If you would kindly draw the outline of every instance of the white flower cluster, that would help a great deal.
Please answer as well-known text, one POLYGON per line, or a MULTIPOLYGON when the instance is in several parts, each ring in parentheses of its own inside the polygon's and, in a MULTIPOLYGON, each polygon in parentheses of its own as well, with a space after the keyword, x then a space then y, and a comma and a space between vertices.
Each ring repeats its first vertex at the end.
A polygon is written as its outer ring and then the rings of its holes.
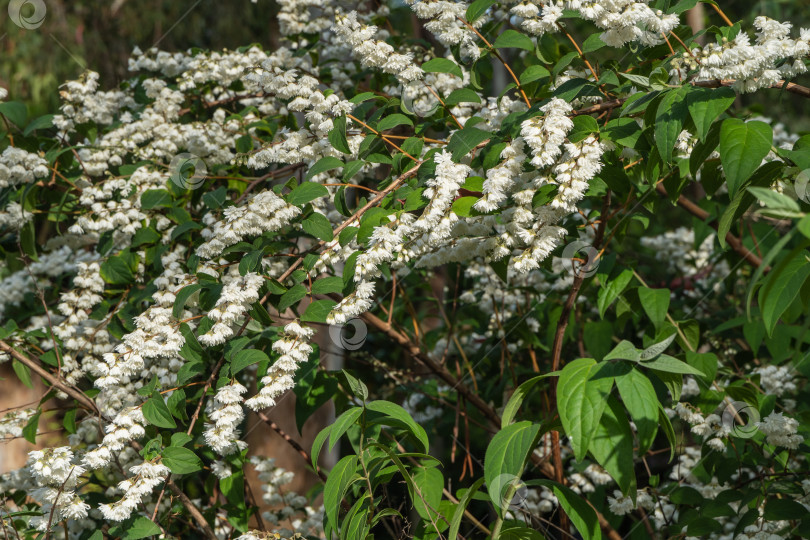
POLYGON ((247 236, 258 236, 265 232, 277 231, 286 225, 302 211, 298 207, 290 205, 271 191, 267 190, 251 197, 244 205, 227 207, 224 211, 224 220, 211 223, 209 227, 201 231, 201 235, 208 240, 197 248, 197 254, 201 257, 212 259, 221 254, 224 249, 237 243, 247 236))
POLYGON ((151 494, 155 487, 163 483, 170 472, 169 468, 161 463, 144 462, 139 465, 131 466, 130 471, 134 476, 123 480, 118 484, 117 488, 125 494, 121 499, 112 503, 99 505, 99 509, 106 520, 117 522, 123 521, 130 517, 133 511, 137 509, 145 497, 151 494))
POLYGON ((796 383, 796 372, 788 366, 782 366, 769 365, 756 368, 753 373, 760 376, 760 386, 767 394, 771 394, 779 397, 785 394, 791 394, 797 391, 798 387, 796 383))
POLYGON ((568 116, 573 112, 572 107, 564 100, 557 98, 552 98, 548 103, 540 108, 543 115, 535 116, 523 122, 521 126, 521 134, 527 145, 531 148, 533 157, 531 163, 538 168, 553 165, 562 153, 562 147, 568 134, 573 128, 574 124, 568 116))
MULTIPOLYGON (((253 455, 250 459, 258 474, 258 478, 263 484, 262 501, 274 509, 261 514, 263 518, 270 524, 273 531, 284 538, 289 538, 299 534, 304 536, 320 538, 323 534, 323 506, 316 508, 309 506, 307 499, 294 491, 283 487, 294 479, 294 474, 275 465, 275 460, 271 458, 261 458, 253 455)), ((238 540, 263 539, 268 537, 257 531, 252 531, 245 535, 238 537, 238 540)))
MULTIPOLYGON (((475 41, 475 34, 464 25, 459 19, 466 19, 467 3, 448 0, 404 0, 419 18, 429 20, 424 26, 427 30, 435 35, 438 41, 449 48, 455 45, 459 45, 460 55, 466 61, 474 61, 480 57, 480 50, 475 41)), ((480 27, 486 22, 486 18, 482 17, 472 23, 474 27, 480 27)))
POLYGON ((258 292, 264 281, 261 275, 251 272, 243 276, 237 276, 226 282, 223 288, 214 308, 206 315, 214 324, 208 332, 199 336, 200 343, 209 347, 223 344, 229 338, 234 335, 233 325, 243 317, 245 310, 259 298, 258 292))
POLYGON ((314 334, 314 329, 301 325, 295 321, 285 325, 283 335, 273 343, 272 350, 281 356, 269 367, 265 375, 261 380, 262 386, 257 395, 247 400, 246 405, 256 411, 274 406, 278 398, 294 387, 293 376, 299 364, 306 362, 313 349, 308 341, 314 334))
POLYGON ((243 399, 241 395, 247 392, 246 388, 235 380, 230 383, 218 389, 214 399, 208 402, 207 416, 214 423, 206 425, 204 436, 206 443, 219 454, 227 455, 245 448, 247 444, 239 440, 240 435, 239 426, 244 418, 244 412, 242 406, 243 399))
POLYGON ((130 407, 117 414, 111 423, 105 426, 105 435, 100 445, 84 454, 83 462, 88 468, 93 470, 107 467, 112 460, 115 453, 123 449, 131 441, 144 437, 146 421, 140 407, 130 407))
POLYGON ((370 309, 374 292, 373 279, 381 274, 380 265, 393 261, 398 252, 402 252, 402 262, 417 257, 446 243, 451 237, 453 224, 459 219, 450 209, 456 194, 468 175, 470 168, 466 165, 453 163, 450 153, 443 151, 435 155, 436 171, 434 177, 429 180, 423 195, 430 199, 422 214, 415 220, 411 214, 403 214, 398 222, 384 224, 374 229, 369 242, 370 247, 358 256, 355 265, 354 281, 357 283, 355 292, 343 299, 330 313, 326 323, 340 325, 370 309))
POLYGON ((655 506, 655 501, 646 490, 637 490, 635 504, 631 497, 623 495, 620 490, 614 490, 613 495, 608 497, 608 505, 611 512, 617 515, 625 515, 638 508, 642 508, 649 511, 653 510, 655 506))
POLYGON ((778 413, 774 412, 758 423, 759 430, 766 435, 766 439, 767 443, 775 446, 780 446, 791 449, 796 449, 805 440, 802 436, 797 434, 797 429, 799 425, 798 421, 792 418, 784 416, 783 413, 778 413))
POLYGON ((0 155, 0 188, 15 187, 20 184, 33 182, 37 179, 47 177, 49 173, 48 162, 38 155, 17 147, 9 146, 0 155))
POLYGON ((22 436, 22 430, 28 422, 36 413, 36 409, 21 409, 17 410, 13 410, 4 415, 0 420, 0 440, 7 438, 16 438, 22 436))
POLYGON ((781 23, 764 16, 758 16, 753 23, 757 30, 754 44, 746 32, 741 31, 730 41, 723 37, 722 43, 711 43, 701 48, 693 49, 691 55, 683 59, 688 64, 697 64, 698 72, 697 80, 734 80, 734 90, 745 93, 772 86, 782 79, 787 79, 807 71, 805 60, 810 54, 810 29, 801 29, 799 39, 790 38, 791 23, 781 23))
POLYGON ((384 72, 396 76, 401 83, 405 84, 422 78, 424 74, 421 68, 415 65, 412 54, 397 54, 392 46, 384 42, 372 39, 377 32, 377 27, 364 25, 357 21, 357 12, 353 11, 345 16, 338 16, 334 31, 341 42, 345 43, 360 60, 363 66, 378 68, 384 72))
POLYGON ((582 19, 590 21, 604 31, 600 36, 602 41, 611 47, 621 47, 627 43, 636 41, 644 45, 657 45, 663 42, 662 34, 666 35, 680 23, 676 14, 665 14, 660 10, 654 10, 648 6, 650 0, 553 0, 543 3, 527 0, 511 8, 512 13, 523 19, 521 26, 528 32, 538 36, 561 28, 560 20, 563 16, 564 10, 577 10, 582 19), (542 12, 538 6, 542 6, 542 12))
POLYGON ((81 476, 85 473, 85 469, 74 463, 74 456, 70 447, 60 447, 30 452, 27 464, 28 469, 39 487, 29 494, 41 504, 40 510, 43 515, 32 517, 29 522, 30 526, 40 531, 46 531, 53 525, 65 519, 82 519, 88 516, 89 505, 81 501, 76 492, 76 488, 81 476))

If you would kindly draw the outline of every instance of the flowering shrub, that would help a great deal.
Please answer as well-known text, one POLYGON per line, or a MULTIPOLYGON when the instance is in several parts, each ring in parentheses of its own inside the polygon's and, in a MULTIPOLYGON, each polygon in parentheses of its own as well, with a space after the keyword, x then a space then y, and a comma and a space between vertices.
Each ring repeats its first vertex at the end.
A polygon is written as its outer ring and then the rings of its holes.
POLYGON ((720 25, 695 36, 681 18, 697 1, 602 0, 504 3, 407 0, 405 6, 345 11, 338 2, 279 2, 284 46, 268 53, 253 45, 236 51, 133 52, 130 79, 106 92, 92 71, 62 86, 59 114, 28 120, 25 104, 4 100, 0 168, 2 245, 0 356, 24 385, 40 378, 48 388, 41 400, 3 413, 0 436, 35 441, 43 421, 62 424, 67 437, 30 455, 27 466, 0 477, 4 538, 202 537, 213 538, 637 538, 660 537, 771 538, 810 536, 807 428, 807 352, 810 141, 735 104, 739 93, 810 95, 791 79, 807 71, 810 31, 758 16, 752 29, 731 23, 713 1, 720 25), (286 436, 323 482, 306 496, 284 488, 295 477, 245 443, 248 413, 272 424, 266 412, 294 395, 297 426, 330 400, 338 416, 307 449, 286 436), (322 368, 319 345, 335 344, 346 370, 322 368), (394 25, 412 11, 430 38, 416 39, 394 25), (318 465, 322 453, 340 452, 330 471, 318 465), (249 471, 258 472, 261 502, 247 484, 249 471))

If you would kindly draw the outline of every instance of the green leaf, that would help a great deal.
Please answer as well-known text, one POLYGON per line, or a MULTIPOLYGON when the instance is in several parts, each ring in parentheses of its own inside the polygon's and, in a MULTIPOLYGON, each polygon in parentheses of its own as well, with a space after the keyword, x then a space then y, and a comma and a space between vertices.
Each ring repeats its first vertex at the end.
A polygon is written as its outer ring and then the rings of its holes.
POLYGON ((713 89, 695 86, 690 89, 687 95, 687 104, 689 113, 697 129, 697 134, 701 141, 705 139, 712 124, 736 99, 736 93, 730 87, 722 87, 713 89))
POLYGON ((247 367, 251 365, 266 361, 269 362, 269 358, 263 351, 256 349, 244 349, 236 353, 230 364, 231 373, 235 375, 247 367))
POLYGON ((415 510, 424 519, 430 521, 436 521, 438 517, 438 511, 442 496, 442 491, 444 484, 444 479, 442 473, 435 467, 418 467, 413 472, 411 476, 414 487, 418 489, 418 493, 412 493, 411 496, 415 510))
POLYGON ((31 377, 31 372, 29 367, 15 359, 13 359, 12 366, 14 371, 18 378, 23 384, 29 388, 33 388, 33 383, 31 377))
POLYGON ((344 456, 333 468, 328 476, 323 493, 323 499, 327 522, 335 529, 339 529, 338 513, 341 507, 341 503, 349 486, 358 476, 356 472, 358 465, 358 457, 355 455, 344 456))
POLYGON ((517 31, 509 29, 498 36, 493 44, 493 48, 517 48, 529 51, 534 51, 535 46, 532 40, 526 35, 517 31))
POLYGON ((786 195, 764 187, 748 187, 747 190, 752 194, 769 209, 782 211, 791 217, 801 217, 800 207, 796 201, 786 195))
POLYGON ((41 116, 35 119, 28 124, 23 131, 23 135, 27 137, 34 131, 38 129, 48 129, 54 126, 52 121, 54 116, 53 114, 46 114, 48 115, 41 116))
POLYGON ((278 308, 281 313, 288 308, 297 303, 307 295, 307 289, 301 282, 288 290, 282 295, 279 301, 278 308))
POLYGON ((496 0, 476 0, 467 8, 465 16, 468 22, 473 23, 489 9, 493 5, 498 2, 496 0))
POLYGON ((613 478, 619 486, 623 494, 630 495, 635 501, 636 491, 636 482, 633 455, 633 434, 628 420, 621 406, 615 398, 607 397, 607 404, 593 435, 590 448, 591 453, 597 461, 613 478))
POLYGON ((198 471, 202 469, 202 462, 198 456, 191 450, 181 446, 169 446, 162 451, 162 462, 171 470, 173 474, 189 474, 198 471))
POLYGON ((22 434, 25 440, 33 444, 37 443, 36 442, 36 438, 38 430, 39 421, 41 414, 41 410, 37 410, 37 412, 31 417, 29 419, 25 426, 22 430, 22 434))
POLYGON ((588 450, 594 431, 600 420, 606 404, 605 400, 610 391, 613 384, 613 377, 591 378, 596 372, 599 364, 592 358, 581 358, 568 363, 564 368, 559 378, 557 390, 557 404, 561 421, 566 433, 570 440, 576 458, 579 462, 584 458, 588 450))
POLYGON ((317 161, 312 167, 310 167, 305 178, 308 182, 313 176, 336 168, 340 168, 344 166, 343 161, 335 157, 330 156, 326 156, 317 161))
POLYGON ((684 362, 668 355, 661 355, 653 360, 640 362, 639 365, 648 368, 669 373, 686 374, 701 376, 704 374, 703 373, 684 362))
POLYGON ((341 116, 333 119, 333 127, 328 134, 328 139, 334 148, 342 153, 349 154, 351 153, 346 136, 346 116, 341 116))
POLYGON ((319 299, 311 302, 307 307, 304 313, 301 317, 301 321, 307 322, 326 323, 327 316, 334 308, 338 303, 329 299, 319 299))
POLYGON ((142 412, 145 418, 150 424, 163 428, 176 428, 177 426, 175 421, 172 417, 171 413, 160 395, 156 395, 147 400, 142 407, 142 412))
POLYGON ((474 90, 467 88, 458 88, 460 89, 453 90, 445 100, 445 107, 451 107, 461 102, 476 103, 481 103, 481 98, 474 90))
POLYGON ((641 135, 642 130, 635 118, 628 118, 617 118, 609 121, 605 127, 601 131, 601 135, 623 146, 629 147, 633 148, 641 135))
POLYGON ((138 516, 127 528, 122 537, 125 540, 137 540, 156 535, 160 535, 162 532, 159 526, 148 518, 144 516, 138 516))
POLYGON ((460 78, 463 78, 463 73, 460 67, 454 62, 445 58, 434 58, 421 65, 422 70, 426 72, 431 72, 446 73, 454 75, 460 78))
POLYGON ((141 196, 141 208, 145 210, 161 207, 172 207, 172 198, 169 192, 164 189, 151 189, 144 192, 141 196))
POLYGON ((404 125, 413 126, 413 121, 405 115, 396 113, 397 114, 392 114, 380 120, 377 126, 377 131, 381 131, 380 132, 392 129, 400 125, 404 125))
POLYGON ((337 418, 332 426, 331 432, 329 436, 329 444, 328 449, 331 451, 335 444, 340 438, 360 417, 363 411, 363 407, 353 407, 342 414, 337 418))
POLYGON ((455 509, 450 521, 450 528, 447 537, 453 539, 458 538, 458 534, 464 514, 464 513, 470 502, 480 489, 486 479, 482 477, 475 481, 471 487, 465 491, 464 495, 459 498, 459 502, 455 509))
POLYGON ((126 285, 134 282, 135 277, 130 265, 121 257, 115 256, 109 258, 101 264, 100 271, 101 277, 108 283, 114 285, 126 285))
POLYGON ((247 252, 239 262, 238 268, 240 275, 244 276, 251 272, 257 271, 261 271, 260 262, 264 256, 263 250, 260 249, 247 252))
POLYGON ((452 158, 454 162, 458 162, 462 157, 470 153, 476 146, 492 137, 492 133, 485 131, 473 127, 469 127, 455 132, 450 139, 447 148, 452 154, 452 158))
POLYGON ((312 368, 307 364, 306 371, 301 378, 297 380, 293 389, 296 396, 295 405, 296 428, 301 432, 307 419, 334 396, 337 389, 337 380, 325 372, 320 370, 316 367, 312 368))
POLYGON ((175 301, 173 307, 173 317, 179 319, 181 316, 185 305, 190 297, 202 288, 202 284, 198 283, 193 283, 185 286, 177 292, 175 301))
POLYGON ((12 101, 8 102, 0 102, 0 113, 19 128, 23 128, 26 124, 27 118, 27 109, 25 104, 17 101, 12 101))
POLYGON ((781 261, 777 265, 769 274, 759 292, 758 298, 763 321, 769 337, 773 335, 773 331, 779 319, 793 302, 810 274, 810 264, 807 251, 802 248, 797 248, 781 261))
MULTIPOLYGON (((424 428, 415 422, 408 412, 403 408, 397 404, 381 400, 366 403, 366 409, 372 411, 382 414, 383 418, 379 419, 382 423, 399 427, 406 429, 413 438, 421 444, 421 451, 427 453, 429 449, 429 440, 424 428)), ((378 420, 369 418, 367 422, 372 423, 378 420)))
POLYGON ((526 68, 519 78, 521 85, 526 85, 532 82, 551 76, 550 72, 544 66, 536 65, 531 65, 526 68))
POLYGON ((601 318, 603 318, 607 310, 612 304, 623 292, 632 279, 633 275, 632 271, 628 269, 623 269, 617 277, 603 284, 598 293, 597 300, 597 304, 601 318))
POLYGON ((572 121, 574 125, 567 138, 573 143, 579 142, 583 140, 592 133, 599 133, 599 127, 597 121, 592 116, 586 115, 579 115, 574 117, 572 121))
POLYGON ((292 190, 286 197, 288 203, 297 206, 301 206, 315 199, 329 195, 327 188, 321 184, 313 182, 304 182, 292 190))
POLYGON ((508 509, 512 499, 508 495, 509 487, 516 487, 525 467, 528 458, 535 447, 540 435, 541 425, 525 421, 509 425, 499 431, 491 440, 486 451, 484 463, 484 474, 489 495, 499 516, 503 516, 508 509))
POLYGON ((616 377, 616 384, 623 402, 636 426, 639 440, 639 455, 644 455, 653 443, 658 427, 658 400, 653 386, 649 379, 637 369, 634 368, 626 374, 616 377))
POLYGON ((735 118, 729 118, 723 121, 721 128, 719 150, 721 161, 726 177, 730 195, 733 198, 743 184, 760 165, 771 149, 773 134, 771 127, 764 122, 758 121, 745 122, 735 118))
POLYGON ((327 242, 333 240, 333 232, 331 224, 327 218, 322 214, 314 212, 302 222, 302 227, 304 231, 319 239, 327 242))
POLYGON ((537 383, 548 377, 560 375, 560 371, 556 371, 536 376, 519 385, 515 390, 505 406, 502 415, 502 429, 510 425, 522 403, 537 383))
POLYGON ((470 196, 466 196, 464 197, 460 197, 454 201, 451 207, 451 211, 457 215, 463 217, 467 217, 472 215, 473 206, 478 199, 478 197, 470 196))
POLYGON ((343 289, 343 277, 335 276, 328 277, 320 278, 313 282, 311 289, 312 294, 321 294, 340 293, 343 289))
POLYGON ((556 497, 576 528, 580 533, 584 540, 601 540, 601 531, 596 513, 591 505, 589 504, 569 488, 555 483, 552 488, 556 497))
POLYGON ((638 288, 639 297, 644 310, 657 329, 665 319, 669 306, 671 292, 667 289, 652 289, 645 287, 638 288))
POLYGON ((668 163, 672 161, 673 152, 677 138, 683 129, 687 113, 687 106, 685 98, 686 90, 685 86, 666 92, 659 105, 656 113, 655 124, 655 139, 659 153, 664 161, 668 163))

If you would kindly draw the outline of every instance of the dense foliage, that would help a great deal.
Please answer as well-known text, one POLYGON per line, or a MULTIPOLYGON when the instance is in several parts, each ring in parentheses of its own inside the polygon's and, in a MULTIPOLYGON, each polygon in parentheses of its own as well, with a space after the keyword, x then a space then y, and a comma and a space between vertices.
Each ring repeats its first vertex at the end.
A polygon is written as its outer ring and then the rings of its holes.
POLYGON ((38 403, 19 406, 0 417, 0 436, 36 441, 40 425, 59 423, 67 434, 56 446, 30 452, 28 466, 0 477, 0 522, 5 538, 201 537, 214 538, 638 538, 659 537, 774 538, 810 536, 807 399, 810 251, 810 140, 740 106, 739 94, 810 96, 810 89, 790 81, 807 71, 810 32, 761 16, 752 28, 734 23, 710 0, 713 25, 695 35, 681 19, 697 0, 560 0, 544 3, 408 1, 406 6, 345 11, 339 2, 285 2, 278 16, 284 45, 270 52, 253 45, 230 52, 135 50, 129 63, 132 78, 106 91, 93 71, 62 86, 59 114, 28 119, 27 107, 1 90, 0 221, 4 262, 0 275, 0 357, 26 386, 41 378, 49 389, 38 403), (244 442, 248 413, 270 423, 265 411, 294 396, 297 427, 330 401, 337 416, 308 449, 296 446, 323 483, 306 496, 286 489, 293 476, 244 442), (397 34, 388 21, 414 13, 429 39, 397 34), (340 357, 346 369, 329 370, 322 366, 324 348, 340 357), (247 486, 251 468, 260 473, 261 502, 247 486), (329 471, 318 465, 329 451, 340 454, 329 471))

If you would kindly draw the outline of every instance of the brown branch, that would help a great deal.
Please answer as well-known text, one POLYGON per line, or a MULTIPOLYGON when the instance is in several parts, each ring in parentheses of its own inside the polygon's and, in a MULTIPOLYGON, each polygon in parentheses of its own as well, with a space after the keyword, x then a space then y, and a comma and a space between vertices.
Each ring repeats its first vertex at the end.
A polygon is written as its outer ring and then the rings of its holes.
MULTIPOLYGON (((729 232, 726 235, 726 240, 729 245, 748 262, 755 267, 759 267, 762 263, 762 259, 747 249, 739 238, 729 232)), ((705 221, 709 219, 709 213, 702 209, 698 205, 681 195, 677 200, 677 204, 699 219, 705 221)), ((656 187, 657 191, 663 195, 668 196, 667 192, 663 185, 659 183, 656 187)), ((708 224, 718 231, 718 225, 716 221, 713 221, 708 224)))
MULTIPOLYGON (((575 303, 586 275, 578 271, 575 276, 568 296, 557 323, 552 349, 552 372, 557 371, 561 366, 562 349, 564 336, 569 322, 571 311, 575 303)), ((561 458, 560 435, 556 430, 551 432, 552 440, 552 456, 556 482, 564 486, 562 458, 561 458)), ((605 197, 599 223, 593 244, 595 249, 600 249, 603 240, 607 222, 606 216, 608 212, 610 203, 610 191, 605 197)), ((556 394, 557 384, 557 378, 552 378, 550 385, 550 398, 552 405, 556 407, 557 398, 556 394)), ((560 525, 563 530, 568 530, 569 526, 568 517, 564 510, 560 507, 560 525)))
POLYGON ((0 350, 10 355, 33 371, 38 375, 50 383, 54 387, 68 395, 77 401, 90 411, 100 414, 98 409, 93 400, 77 389, 66 384, 46 370, 35 360, 24 355, 14 349, 4 341, 0 340, 0 350))
MULTIPOLYGON (((810 88, 793 83, 780 80, 770 86, 769 88, 778 89, 783 89, 789 92, 808 98, 810 98, 810 88)), ((738 81, 731 79, 724 79, 725 80, 693 81, 691 85, 710 88, 717 88, 723 86, 731 86, 738 81)))
MULTIPOLYGON (((296 441, 288 434, 284 431, 271 419, 267 415, 260 411, 256 413, 262 421, 263 421, 280 436, 305 459, 308 464, 312 462, 310 454, 296 441)), ((317 466, 316 473, 325 484, 327 480, 327 475, 317 466)))
MULTIPOLYGON (((402 334, 382 320, 367 311, 360 316, 365 322, 386 336, 397 344, 418 362, 426 367, 438 377, 445 381, 483 414, 488 419, 497 425, 501 423, 500 416, 487 403, 450 373, 447 369, 426 355, 406 336, 402 334)), ((536 453, 532 452, 530 458, 543 474, 549 478, 555 478, 556 474, 555 468, 536 453)), ((599 511, 595 510, 600 526, 610 540, 622 540, 622 538, 599 511)))
POLYGON ((166 484, 172 492, 180 501, 200 528, 208 540, 217 540, 217 537, 213 530, 198 508, 197 509, 188 497, 171 479, 167 479, 166 484))

